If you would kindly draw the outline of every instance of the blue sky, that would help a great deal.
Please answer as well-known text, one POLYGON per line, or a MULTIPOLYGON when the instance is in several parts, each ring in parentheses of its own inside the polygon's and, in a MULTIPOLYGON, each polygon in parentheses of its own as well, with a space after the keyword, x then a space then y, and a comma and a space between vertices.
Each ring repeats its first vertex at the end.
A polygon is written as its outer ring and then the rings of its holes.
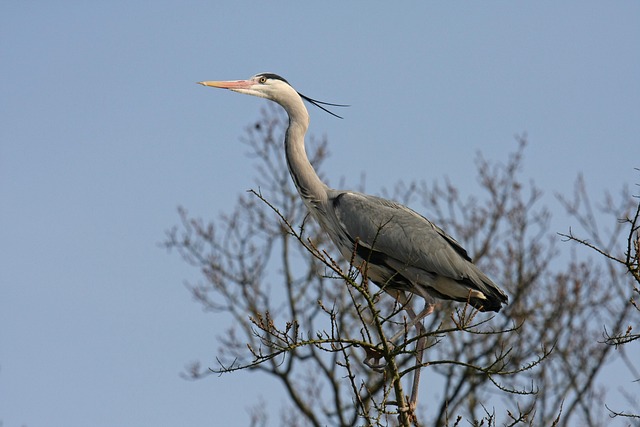
MULTIPOLYGON (((239 138, 267 101, 197 86, 196 81, 246 78, 264 70, 284 75, 300 92, 327 101, 351 104, 342 121, 312 109, 311 133, 328 136, 332 155, 324 169, 331 182, 356 186, 364 172, 368 192, 377 193, 401 180, 436 180, 446 176, 470 195, 475 190, 474 157, 480 149, 488 159, 502 160, 516 146, 513 134, 529 134, 524 173, 544 190, 547 203, 560 214, 552 194, 570 191, 577 173, 583 173, 594 196, 639 182, 640 152, 640 3, 628 1, 608 2, 463 3, 425 2, 396 6, 358 2, 324 2, 321 6, 290 2, 69 2, 5 1, 0 4, 0 348, 0 420, 4 426, 136 426, 211 425, 213 419, 248 422, 243 410, 259 400, 277 396, 279 384, 241 372, 192 384, 177 375, 190 360, 213 360, 224 319, 201 311, 182 283, 199 278, 196 272, 158 247, 165 230, 178 222, 176 207, 181 204, 200 217, 213 218, 231 208, 239 193, 255 186, 256 178, 239 138)), ((563 232, 570 226, 560 215, 553 222, 563 232)), ((276 398, 274 421, 281 406, 276 398)))

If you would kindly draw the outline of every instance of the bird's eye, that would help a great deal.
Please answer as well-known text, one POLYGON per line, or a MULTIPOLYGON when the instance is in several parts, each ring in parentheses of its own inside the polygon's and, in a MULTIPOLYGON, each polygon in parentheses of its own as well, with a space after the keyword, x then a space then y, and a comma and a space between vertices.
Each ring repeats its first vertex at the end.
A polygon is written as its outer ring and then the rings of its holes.
POLYGON ((263 76, 259 78, 259 83, 263 83, 262 84, 266 83, 267 79, 267 78, 263 76))

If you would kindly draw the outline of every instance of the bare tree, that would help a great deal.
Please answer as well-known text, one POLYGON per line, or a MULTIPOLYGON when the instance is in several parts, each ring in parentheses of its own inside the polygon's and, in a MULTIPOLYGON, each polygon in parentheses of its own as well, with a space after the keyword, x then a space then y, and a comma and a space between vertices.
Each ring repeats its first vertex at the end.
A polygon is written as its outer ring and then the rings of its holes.
MULTIPOLYGON (((550 211, 541 204, 541 192, 535 185, 523 183, 520 175, 526 138, 520 136, 514 153, 503 163, 489 161, 478 155, 477 166, 482 194, 464 198, 449 179, 440 184, 413 183, 397 185, 389 195, 400 201, 422 203, 427 215, 465 245, 478 264, 509 292, 510 304, 497 316, 482 315, 461 303, 439 302, 435 313, 426 319, 427 358, 421 369, 439 389, 423 385, 430 399, 414 414, 407 410, 405 392, 415 368, 414 346, 417 340, 397 302, 368 283, 366 266, 341 261, 313 221, 307 220, 307 212, 292 186, 281 148, 286 118, 275 109, 267 109, 256 123, 247 129, 246 142, 258 173, 257 189, 240 196, 236 208, 213 223, 192 217, 180 208, 181 224, 168 231, 165 246, 178 251, 185 260, 202 271, 203 280, 189 287, 203 307, 234 319, 232 327, 219 339, 219 360, 190 366, 185 376, 195 379, 212 374, 250 368, 268 373, 280 381, 286 391, 293 411, 279 425, 463 425, 605 425, 609 414, 597 403, 603 393, 596 380, 613 347, 600 344, 601 324, 610 324, 615 332, 628 318, 631 306, 620 292, 624 277, 618 269, 561 254, 556 235, 549 228, 550 211), (404 338, 392 345, 387 339, 403 329, 404 338), (380 361, 377 371, 363 363, 364 359, 380 361)), ((327 140, 309 140, 311 161, 317 170, 327 155, 327 140)), ((254 425, 265 425, 267 414, 258 410, 251 415, 254 425)), ((564 203, 573 218, 582 219, 580 206, 564 203)))
MULTIPOLYGON (((595 252, 608 262, 604 266, 609 272, 611 291, 618 303, 610 309, 608 317, 601 320, 604 327, 604 345, 599 349, 603 356, 615 348, 636 382, 640 381, 640 375, 637 364, 638 360, 632 361, 627 351, 626 345, 632 343, 640 338, 640 334, 634 331, 633 323, 637 324, 640 317, 640 308, 637 299, 640 294, 640 202, 633 201, 626 190, 622 193, 621 203, 616 204, 612 195, 606 194, 602 205, 598 208, 591 202, 582 177, 578 177, 573 200, 560 198, 567 211, 576 219, 582 230, 578 238, 571 228, 568 234, 560 234, 566 239, 595 252), (617 220, 612 230, 602 231, 598 220, 598 213, 617 220), (621 311, 619 301, 622 296, 628 303, 621 311)), ((632 409, 627 412, 608 408, 612 418, 618 417, 640 420, 639 402, 636 397, 637 393, 622 392, 632 409)), ((639 196, 634 196, 636 200, 639 196)))

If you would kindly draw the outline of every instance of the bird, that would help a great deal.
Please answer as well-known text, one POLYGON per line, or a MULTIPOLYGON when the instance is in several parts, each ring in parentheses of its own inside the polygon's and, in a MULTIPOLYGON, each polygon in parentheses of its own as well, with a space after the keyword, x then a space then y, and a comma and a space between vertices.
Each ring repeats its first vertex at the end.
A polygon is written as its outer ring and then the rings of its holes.
MULTIPOLYGON (((284 109, 289 119, 284 141, 285 157, 292 180, 307 209, 346 260, 352 260, 354 265, 365 265, 368 279, 404 304, 412 324, 417 327, 419 333, 424 331, 421 320, 434 310, 433 299, 452 300, 466 303, 480 311, 498 312, 509 299, 504 291, 476 266, 462 245, 434 223, 410 208, 390 200, 354 191, 333 189, 322 182, 308 159, 305 149, 305 136, 311 121, 304 100, 335 116, 340 117, 323 106, 345 106, 319 101, 301 94, 284 78, 274 73, 259 73, 246 80, 222 81, 203 81, 198 83, 208 87, 225 89, 274 101, 284 109), (425 309, 418 315, 407 305, 411 295, 418 295, 425 299, 425 309)), ((417 399, 417 379, 421 369, 417 369, 411 401, 414 407, 417 399)), ((424 342, 417 342, 418 360, 421 364, 424 342)))
POLYGON ((290 174, 297 190, 308 210, 337 247, 343 257, 349 260, 353 258, 354 247, 358 261, 368 263, 368 278, 383 289, 418 294, 426 299, 431 297, 468 303, 478 310, 498 312, 508 299, 505 293, 474 264, 466 251, 456 240, 435 224, 408 207, 390 200, 353 191, 332 189, 321 181, 306 155, 304 140, 310 119, 303 99, 325 110, 321 105, 339 105, 321 102, 298 93, 283 77, 272 73, 259 73, 247 80, 225 81, 204 81, 199 83, 205 86, 226 89, 271 100, 283 107, 289 118, 284 144, 286 159, 290 174))

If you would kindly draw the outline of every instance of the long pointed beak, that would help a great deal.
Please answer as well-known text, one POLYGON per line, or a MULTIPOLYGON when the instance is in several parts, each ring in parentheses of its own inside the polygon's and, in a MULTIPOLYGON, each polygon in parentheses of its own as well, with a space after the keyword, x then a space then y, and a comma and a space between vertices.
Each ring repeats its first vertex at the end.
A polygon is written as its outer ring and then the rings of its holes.
POLYGON ((199 84, 210 87, 220 88, 233 90, 236 89, 246 89, 252 86, 254 82, 250 80, 240 80, 236 81, 207 81, 197 82, 199 84))

